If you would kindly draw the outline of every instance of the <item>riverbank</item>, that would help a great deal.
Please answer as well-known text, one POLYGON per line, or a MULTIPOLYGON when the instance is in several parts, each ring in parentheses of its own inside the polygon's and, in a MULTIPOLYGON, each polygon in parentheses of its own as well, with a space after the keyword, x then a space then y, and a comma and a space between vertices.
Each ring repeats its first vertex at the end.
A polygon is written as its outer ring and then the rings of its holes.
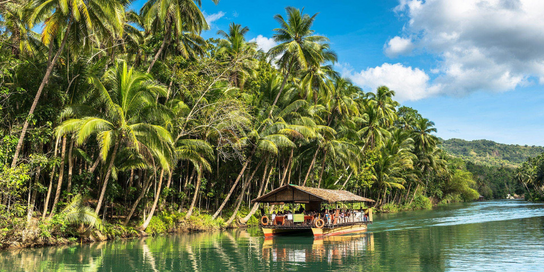
MULTIPOLYGON (((105 241, 119 239, 146 237, 172 233, 187 233, 192 232, 215 231, 227 228, 222 217, 212 220, 212 216, 208 214, 202 214, 197 210, 193 214, 190 219, 186 220, 185 213, 174 212, 170 213, 164 212, 153 217, 145 232, 138 229, 143 220, 135 221, 131 222, 126 226, 119 220, 103 223, 100 229, 72 225, 64 219, 58 216, 42 220, 41 218, 32 218, 30 223, 25 223, 26 219, 20 218, 14 218, 12 225, 0 227, 0 249, 32 248, 36 247, 55 246, 105 241)), ((233 224, 228 228, 236 228, 240 226, 233 224)), ((254 223, 256 219, 251 219, 249 223, 254 223)))

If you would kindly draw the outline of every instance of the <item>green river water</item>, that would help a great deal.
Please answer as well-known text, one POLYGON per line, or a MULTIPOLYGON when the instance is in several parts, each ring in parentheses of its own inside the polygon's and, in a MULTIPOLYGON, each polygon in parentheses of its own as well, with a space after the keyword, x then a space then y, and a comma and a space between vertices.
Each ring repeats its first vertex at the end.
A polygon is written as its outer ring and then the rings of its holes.
POLYGON ((443 206, 430 211, 416 211, 393 214, 377 215, 366 234, 331 237, 316 241, 312 236, 286 236, 265 240, 258 229, 238 230, 221 232, 172 235, 143 239, 136 239, 61 247, 0 251, 0 271, 403 271, 544 271, 544 205, 519 201, 489 201, 443 206))

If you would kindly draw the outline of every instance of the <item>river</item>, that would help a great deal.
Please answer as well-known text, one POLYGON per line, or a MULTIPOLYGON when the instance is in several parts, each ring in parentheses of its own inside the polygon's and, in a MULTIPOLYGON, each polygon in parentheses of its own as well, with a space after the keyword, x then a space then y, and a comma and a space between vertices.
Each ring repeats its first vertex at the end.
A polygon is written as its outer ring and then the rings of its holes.
POLYGON ((4 251, 0 253, 0 271, 305 271, 503 271, 536 271, 544 269, 544 205, 520 201, 489 201, 442 206, 429 211, 417 211, 376 215, 367 233, 360 235, 329 237, 318 241, 311 236, 286 236, 265 240, 258 229, 172 235, 143 239, 135 239, 80 245, 4 251))

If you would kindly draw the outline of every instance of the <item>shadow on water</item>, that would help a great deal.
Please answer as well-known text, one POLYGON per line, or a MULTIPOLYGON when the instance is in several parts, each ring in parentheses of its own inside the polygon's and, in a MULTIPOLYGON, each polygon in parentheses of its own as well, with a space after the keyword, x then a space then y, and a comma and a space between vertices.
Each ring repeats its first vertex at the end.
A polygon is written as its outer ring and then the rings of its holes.
POLYGON ((544 205, 518 201, 490 201, 443 206, 430 211, 420 211, 378 215, 366 234, 327 237, 323 239, 315 239, 310 235, 283 236, 265 240, 259 229, 238 230, 219 232, 172 235, 143 239, 126 240, 82 245, 4 251, 0 253, 0 271, 449 271, 464 271, 541 270, 544 264, 544 205))

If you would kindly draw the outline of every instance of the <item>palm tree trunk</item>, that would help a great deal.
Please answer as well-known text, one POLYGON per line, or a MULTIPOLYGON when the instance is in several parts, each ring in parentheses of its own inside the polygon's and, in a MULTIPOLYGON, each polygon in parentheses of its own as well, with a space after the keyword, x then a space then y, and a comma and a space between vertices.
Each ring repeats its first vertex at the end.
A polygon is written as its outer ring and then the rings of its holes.
POLYGON ((318 184, 318 188, 320 188, 322 179, 323 177, 323 173, 325 168, 325 164, 327 155, 327 149, 324 154, 322 165, 322 168, 320 172, 319 180, 318 184))
POLYGON ((228 194, 218 209, 214 214, 212 217, 212 220, 216 219, 219 215, 226 204, 230 198, 232 194, 239 182, 243 174, 251 161, 253 155, 255 151, 255 148, 252 152, 252 153, 248 159, 247 159, 234 184, 231 188, 228 194))
POLYGON ((147 70, 147 73, 150 73, 154 65, 160 56, 166 46, 168 39, 169 38, 172 24, 172 20, 168 20, 165 33, 164 36, 163 42, 161 46, 154 57, 154 58, 151 63, 147 70))
POLYGON ((286 178, 289 171, 289 167, 291 164, 292 160, 293 150, 291 150, 290 156, 286 167, 284 171, 284 174, 281 181, 281 185, 279 186, 283 186, 285 181, 285 177, 286 178))
POLYGON ((320 148, 318 147, 314 155, 304 180, 302 186, 306 186, 305 185, 311 172, 316 161, 316 158, 320 148))
MULTIPOLYGON (((269 172, 267 171, 269 158, 267 158, 267 161, 265 165, 265 169, 263 173, 263 176, 260 189, 258 194, 257 197, 259 197, 263 195, 265 191, 270 179, 270 175, 272 174, 273 168, 274 167, 271 167, 269 172), (265 181, 266 178, 266 183, 265 181)), ((240 220, 242 224, 244 224, 254 215, 257 210, 259 206, 259 203, 254 203, 253 207, 252 208, 246 217, 240 220)))
POLYGON ((123 224, 123 225, 127 225, 128 224, 138 205, 141 200, 145 195, 151 183, 152 176, 150 176, 147 180, 142 187, 142 189, 139 196, 138 197, 135 202, 134 202, 130 212, 126 218, 123 224))
POLYGON ((59 200, 60 196, 63 179, 64 173, 65 160, 66 146, 66 136, 63 136, 63 140, 61 152, 61 164, 59 170, 59 176, 57 185, 56 192, 52 208, 49 217, 52 217, 55 211, 55 208, 59 200))
POLYGON ((104 180, 102 188, 95 212, 97 214, 98 214, 101 208, 102 204, 105 194, 109 178, 111 174, 114 163, 119 147, 119 146, 121 139, 121 134, 120 134, 115 144, 114 148, 106 174, 104 178, 104 180))
POLYGON ((416 195, 419 188, 419 183, 416 187, 415 192, 414 190, 414 194, 409 204, 410 205, 411 205, 416 195))
POLYGON ((70 201, 71 197, 70 198, 72 184, 73 168, 73 163, 74 165, 73 158, 73 149, 75 142, 72 138, 68 154, 68 174, 67 185, 68 201, 70 201))
POLYGON ((91 174, 94 173, 94 172, 98 166, 98 165, 100 161, 100 156, 97 156, 97 158, 95 162, 93 164, 89 170, 90 175, 91 174))
POLYGON ((202 170, 202 166, 200 163, 197 172, 197 182, 196 186, 195 191, 192 202, 188 211, 186 215, 185 219, 189 219, 192 214, 198 195, 201 183, 202 170))
MULTIPOLYGON (((48 190, 44 204, 44 208, 42 216, 42 220, 44 220, 46 216, 48 208, 48 206, 52 190, 54 176, 56 168, 56 165, 53 165, 53 168, 50 177, 50 183, 48 189, 48 190)), ((55 157, 57 154, 58 149, 59 141, 56 141, 53 157, 55 157)))
POLYGON ((282 93, 287 81, 292 66, 293 60, 291 60, 289 64, 289 67, 286 74, 285 73, 284 78, 282 84, 278 93, 271 107, 271 109, 269 113, 269 118, 272 118, 272 113, 276 104, 277 104, 278 100, 282 93))
POLYGON ((243 186, 242 190, 238 199, 237 200, 236 206, 234 211, 232 215, 228 220, 226 223, 227 228, 234 220, 235 219, 241 205, 241 203, 243 199, 244 194, 252 180, 254 176, 260 167, 263 161, 261 160, 253 172, 251 176, 247 180, 243 186))
MULTIPOLYGON (((72 16, 71 16, 68 23, 63 40, 59 49, 52 60, 49 64, 45 74, 40 85, 30 109, 28 116, 25 120, 17 146, 13 158, 11 165, 11 168, 15 168, 17 164, 19 154, 20 154, 26 133, 31 119, 36 108, 38 102, 44 89, 48 82, 55 64, 57 61, 65 46, 69 36, 68 34, 70 30, 72 23, 72 16)), ((49 47, 53 46, 53 41, 50 41, 49 47)))
POLYGON ((145 230, 149 224, 153 216, 155 210, 157 206, 158 202, 160 198, 161 192, 161 188, 164 176, 164 169, 162 169, 160 175, 158 187, 156 192, 154 202, 147 218, 147 219, 140 228, 141 230, 145 230))
POLYGON ((345 187, 347 183, 350 179, 353 173, 354 173, 353 169, 351 172, 344 183, 343 184, 341 188, 342 191, 345 187))
MULTIPOLYGON (((27 227, 28 227, 31 221, 34 208, 36 191, 32 189, 32 184, 29 184, 29 193, 28 197, 27 214, 27 227)), ((35 179, 34 184, 38 184, 40 175, 41 171, 41 168, 39 164, 37 167, 35 179)))

